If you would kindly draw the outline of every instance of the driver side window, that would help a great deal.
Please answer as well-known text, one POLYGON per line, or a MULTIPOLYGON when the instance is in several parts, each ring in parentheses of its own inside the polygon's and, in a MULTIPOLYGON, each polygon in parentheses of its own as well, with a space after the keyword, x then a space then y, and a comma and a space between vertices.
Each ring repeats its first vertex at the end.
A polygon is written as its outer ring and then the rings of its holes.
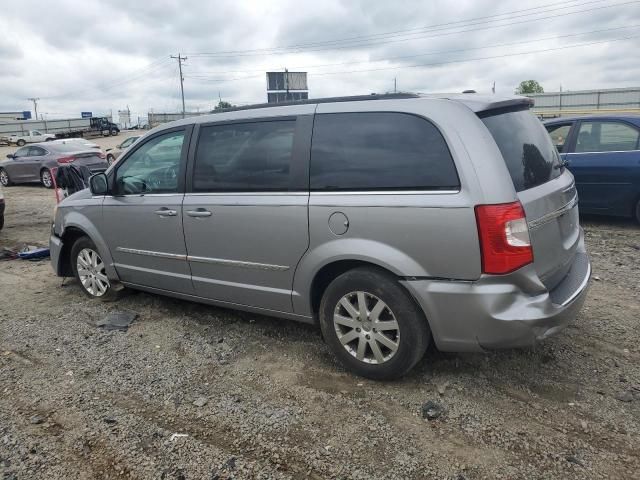
POLYGON ((165 193, 173 193, 178 191, 178 175, 182 153, 182 149, 185 133, 184 131, 174 131, 151 139, 135 150, 117 169, 115 182, 117 194, 121 195, 132 194, 165 193))

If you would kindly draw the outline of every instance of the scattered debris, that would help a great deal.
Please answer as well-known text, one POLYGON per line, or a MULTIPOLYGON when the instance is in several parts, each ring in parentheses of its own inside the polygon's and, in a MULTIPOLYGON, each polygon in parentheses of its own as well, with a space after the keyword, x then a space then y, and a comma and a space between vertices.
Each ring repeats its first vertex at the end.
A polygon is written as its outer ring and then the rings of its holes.
POLYGON ((173 433, 170 438, 170 441, 174 441, 179 438, 186 437, 188 437, 188 434, 174 433, 173 433))
POLYGON ((138 314, 133 312, 111 312, 105 317, 97 323, 97 327, 101 327, 108 331, 118 330, 122 331, 126 331, 131 323, 137 318, 138 314))
POLYGON ((193 405, 197 407, 201 407, 205 406, 208 402, 208 399, 205 397, 198 397, 193 403, 193 405))
POLYGON ((437 390, 439 395, 442 396, 444 395, 449 383, 448 381, 443 382, 445 383, 440 384, 437 386, 437 390))
POLYGON ((50 256, 50 251, 48 247, 27 246, 18 253, 18 257, 25 260, 39 260, 47 258, 50 256))
POLYGON ((585 466, 583 462, 575 456, 573 455, 568 455, 565 457, 568 462, 584 467, 585 466))
POLYGON ((581 427, 584 433, 587 433, 588 429, 588 423, 585 421, 583 420, 580 422, 581 426, 581 427))
POLYGON ((440 417, 444 411, 444 408, 439 403, 429 400, 422 405, 422 417, 430 420, 434 420, 440 417))
POLYGON ((108 424, 113 424, 117 423, 117 420, 112 416, 108 416, 104 418, 103 421, 108 424))
POLYGON ((634 399, 633 394, 630 390, 626 390, 628 391, 620 392, 614 396, 616 397, 615 398, 620 401, 625 402, 632 402, 634 399))
POLYGON ((31 424, 37 425, 40 424, 44 423, 46 421, 46 417, 43 416, 39 414, 34 414, 36 415, 31 416, 29 420, 31 424))
POLYGON ((596 281, 600 281, 601 279, 598 275, 594 275, 593 278, 596 281))

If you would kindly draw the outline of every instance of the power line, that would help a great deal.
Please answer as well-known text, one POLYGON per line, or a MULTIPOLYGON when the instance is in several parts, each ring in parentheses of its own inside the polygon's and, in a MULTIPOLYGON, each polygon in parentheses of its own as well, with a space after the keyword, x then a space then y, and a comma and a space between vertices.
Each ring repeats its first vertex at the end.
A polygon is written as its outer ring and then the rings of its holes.
MULTIPOLYGON (((515 42, 501 43, 490 45, 460 49, 428 52, 419 54, 398 56, 367 60, 365 61, 356 61, 322 64, 296 66, 291 68, 300 69, 308 69, 339 66, 344 65, 364 64, 387 61, 401 60, 426 56, 447 54, 492 48, 518 45, 579 36, 588 35, 640 27, 640 24, 633 25, 569 34, 552 36, 529 40, 515 42)), ((213 75, 221 75, 235 73, 248 73, 269 71, 273 68, 269 66, 257 69, 231 71, 209 72, 196 72, 186 75, 187 78, 205 78, 209 79, 213 75)), ((251 78, 256 78, 256 75, 251 78)))
POLYGON ((593 45, 627 40, 640 37, 640 34, 637 34, 624 37, 599 41, 590 42, 560 47, 550 48, 499 55, 456 60, 423 64, 408 65, 393 67, 386 67, 371 69, 367 69, 352 71, 330 72, 326 72, 314 74, 316 76, 322 76, 338 74, 344 74, 368 72, 376 71, 393 70, 405 68, 413 68, 431 66, 436 66, 482 60, 503 58, 521 55, 526 55, 538 53, 544 53, 554 51, 593 45))
POLYGON ((89 88, 52 96, 42 97, 48 99, 54 99, 65 98, 71 96, 77 96, 85 93, 94 92, 97 90, 103 91, 112 89, 118 86, 124 85, 147 77, 149 73, 155 72, 168 65, 171 59, 167 56, 164 56, 153 61, 144 67, 136 70, 114 82, 108 84, 94 85, 89 88))
MULTIPOLYGON (((349 49, 360 47, 402 42, 425 38, 431 38, 504 27, 548 19, 557 18, 557 14, 535 18, 528 18, 524 20, 496 25, 485 25, 499 21, 511 20, 515 18, 528 17, 586 5, 600 2, 603 0, 596 0, 590 2, 552 9, 548 9, 504 19, 485 21, 452 27, 440 28, 445 31, 425 36, 422 32, 402 35, 408 38, 390 39, 382 39, 378 41, 360 41, 344 45, 336 44, 343 41, 335 41, 334 45, 315 48, 305 48, 303 45, 268 49, 240 50, 229 52, 197 53, 191 53, 191 57, 204 57, 227 58, 276 55, 287 53, 298 53, 328 50, 349 49), (484 27, 453 31, 446 31, 455 28, 460 28, 484 24, 484 27)), ((562 13, 564 16, 584 13, 638 3, 637 0, 597 7, 562 13)), ((431 31, 439 31, 432 28, 431 31)))
MULTIPOLYGON (((640 34, 636 34, 619 38, 588 42, 565 46, 528 51, 474 58, 454 60, 439 62, 420 64, 376 68, 359 70, 337 71, 325 72, 317 73, 309 72, 309 76, 320 76, 357 73, 377 71, 393 70, 397 70, 405 68, 415 68, 433 66, 439 66, 458 63, 464 63, 474 61, 502 58, 539 53, 543 53, 567 49, 606 43, 611 43, 640 37, 640 34)), ((255 76, 251 76, 226 79, 210 79, 212 80, 200 79, 205 82, 217 82, 222 83, 232 81, 237 81, 263 77, 261 74, 255 76)))

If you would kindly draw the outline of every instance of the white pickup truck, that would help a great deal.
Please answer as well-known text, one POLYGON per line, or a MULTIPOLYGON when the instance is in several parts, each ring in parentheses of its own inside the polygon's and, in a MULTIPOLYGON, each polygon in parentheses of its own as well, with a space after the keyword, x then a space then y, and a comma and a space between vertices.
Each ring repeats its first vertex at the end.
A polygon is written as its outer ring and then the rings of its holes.
POLYGON ((30 130, 20 134, 10 135, 7 140, 10 145, 15 144, 19 146, 23 146, 27 143, 36 143, 54 140, 56 139, 56 135, 47 133, 42 133, 38 130, 30 130))

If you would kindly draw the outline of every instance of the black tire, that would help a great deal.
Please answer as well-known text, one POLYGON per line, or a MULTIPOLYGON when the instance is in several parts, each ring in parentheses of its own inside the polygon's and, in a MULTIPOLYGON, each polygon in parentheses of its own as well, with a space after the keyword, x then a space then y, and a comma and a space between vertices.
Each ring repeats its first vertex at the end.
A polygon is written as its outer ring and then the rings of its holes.
POLYGON ((26 143, 26 141, 22 139, 21 139, 16 142, 16 145, 21 147, 25 145, 26 143))
POLYGON ((1 214, 0 217, 0 230, 2 230, 4 226, 4 214, 1 214))
POLYGON ((110 132, 111 137, 112 136, 116 136, 118 135, 118 131, 114 129, 113 128, 110 132))
MULTIPOLYGON (((78 257, 84 249, 89 249, 95 252, 99 255, 97 248, 91 239, 85 235, 76 240, 71 249, 70 257, 71 269, 80 287, 84 294, 93 299, 99 299, 103 301, 111 301, 116 299, 118 294, 109 281, 106 291, 99 295, 94 294, 88 290, 83 283, 78 270, 78 257)), ((105 274, 103 270, 101 273, 105 274)))
MULTIPOLYGON (((326 289, 321 301, 319 314, 322 333, 324 338, 340 362, 349 370, 357 375, 376 380, 389 380, 398 378, 410 371, 423 356, 429 344, 431 335, 428 323, 421 309, 393 275, 373 267, 358 267, 337 277, 326 289), (376 332, 367 312, 366 326, 361 322, 361 329, 346 327, 349 334, 357 330, 359 336, 348 345, 352 353, 339 340, 337 329, 344 328, 334 324, 334 313, 342 310, 338 303, 346 296, 356 292, 366 292, 367 311, 374 309, 375 302, 381 300, 389 307, 387 314, 389 319, 395 317, 398 327, 397 348, 393 354, 388 350, 389 359, 376 364, 361 360, 354 356, 360 342, 369 342, 364 350, 373 356, 372 341, 363 339, 363 334, 369 339, 381 334, 381 329, 376 332)), ((383 344, 377 343, 379 348, 383 344)))
POLYGON ((48 138, 44 141, 49 142, 54 140, 54 138, 48 138))
POLYGON ((7 187, 12 185, 13 183, 8 175, 8 172, 0 167, 0 183, 3 187, 7 187))
POLYGON ((43 168, 40 173, 41 184, 46 188, 50 189, 54 187, 53 178, 53 176, 51 172, 48 168, 43 168))

